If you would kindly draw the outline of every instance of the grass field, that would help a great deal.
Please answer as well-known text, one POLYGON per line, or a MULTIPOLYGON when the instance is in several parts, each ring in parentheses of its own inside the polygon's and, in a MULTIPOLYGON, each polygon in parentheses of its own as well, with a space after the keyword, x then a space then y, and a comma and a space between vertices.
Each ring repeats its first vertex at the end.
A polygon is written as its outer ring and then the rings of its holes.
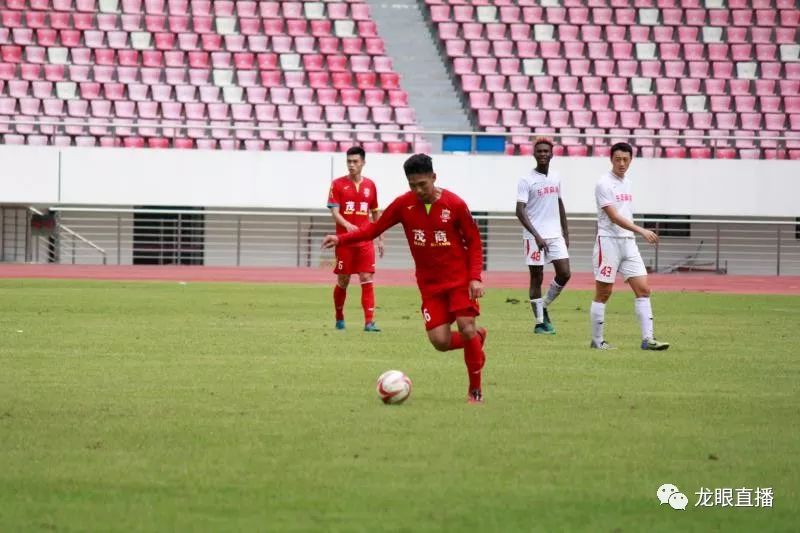
POLYGON ((461 352, 437 353, 425 340, 415 288, 377 288, 379 334, 362 333, 357 289, 348 299, 349 330, 334 331, 329 287, 227 284, 125 283, 0 280, 0 531, 608 531, 796 531, 800 522, 800 358, 797 338, 800 298, 673 293, 654 296, 657 336, 674 343, 669 352, 641 352, 631 296, 622 290, 609 302, 606 337, 621 348, 605 354, 587 349, 589 293, 567 290, 551 311, 559 334, 546 338, 532 336, 529 308, 505 300, 525 297, 525 290, 492 290, 484 301, 482 323, 489 328, 484 406, 465 404, 466 379, 461 352), (695 507, 699 488, 774 488, 773 508, 695 507), (391 367, 406 371, 415 382, 412 397, 402 406, 382 406, 374 392, 374 378, 391 367), (683 512, 657 505, 656 488, 672 482, 688 495, 689 507, 683 512))

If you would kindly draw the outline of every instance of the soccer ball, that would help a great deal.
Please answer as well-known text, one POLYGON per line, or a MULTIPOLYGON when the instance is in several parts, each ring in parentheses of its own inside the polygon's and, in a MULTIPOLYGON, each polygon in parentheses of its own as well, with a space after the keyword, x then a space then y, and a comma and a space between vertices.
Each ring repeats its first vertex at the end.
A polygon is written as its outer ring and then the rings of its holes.
POLYGON ((412 382, 409 377, 399 370, 389 370, 380 375, 377 380, 376 387, 379 398, 386 404, 399 404, 405 401, 410 395, 412 388, 412 382))

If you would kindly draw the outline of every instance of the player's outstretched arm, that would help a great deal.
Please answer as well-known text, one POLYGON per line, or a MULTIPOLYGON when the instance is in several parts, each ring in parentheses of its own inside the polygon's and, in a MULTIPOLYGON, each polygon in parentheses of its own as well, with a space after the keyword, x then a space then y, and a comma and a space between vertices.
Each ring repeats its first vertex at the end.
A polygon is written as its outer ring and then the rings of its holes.
POLYGON ((387 208, 375 222, 371 222, 356 231, 345 234, 339 235, 339 243, 344 245, 359 242, 373 240, 382 234, 388 229, 400 221, 400 212, 398 200, 396 198, 387 208))
POLYGON ((621 216, 613 206, 606 206, 602 208, 606 213, 611 221, 624 229, 631 231, 640 235, 649 243, 654 244, 658 242, 658 235, 651 231, 641 227, 621 216))

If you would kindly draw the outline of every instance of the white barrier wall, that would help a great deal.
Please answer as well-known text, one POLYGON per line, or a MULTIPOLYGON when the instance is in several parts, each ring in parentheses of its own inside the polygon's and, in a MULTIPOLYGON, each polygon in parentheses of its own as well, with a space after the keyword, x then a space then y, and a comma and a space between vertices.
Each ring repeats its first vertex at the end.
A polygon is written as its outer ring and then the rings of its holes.
MULTIPOLYGON (((330 178, 345 174, 345 155, 305 152, 266 152, 0 146, 0 204, 165 205, 216 207, 311 209, 324 208, 330 178)), ((800 217, 800 161, 636 159, 629 174, 633 180, 636 211, 642 213, 719 216, 800 217)), ((451 155, 434 155, 434 165, 440 184, 465 198, 473 211, 513 212, 517 180, 533 166, 533 159, 524 157, 451 155)), ((610 165, 602 158, 555 158, 551 166, 563 175, 562 195, 569 213, 593 213, 595 209, 593 191, 596 180, 610 165)), ((364 173, 375 180, 379 188, 381 206, 406 189, 402 165, 407 155, 368 154, 364 173)))

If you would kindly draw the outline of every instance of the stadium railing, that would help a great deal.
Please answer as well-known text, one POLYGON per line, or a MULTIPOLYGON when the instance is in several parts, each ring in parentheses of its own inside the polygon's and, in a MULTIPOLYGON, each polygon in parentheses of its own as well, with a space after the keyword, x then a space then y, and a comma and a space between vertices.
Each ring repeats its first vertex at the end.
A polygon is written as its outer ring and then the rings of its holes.
MULTIPOLYGON (((260 133, 280 133, 282 137, 304 139, 310 134, 351 136, 354 144, 359 144, 359 135, 380 138, 388 135, 404 138, 411 148, 428 149, 435 153, 441 152, 443 146, 454 146, 456 151, 475 153, 503 153, 502 147, 520 143, 520 136, 531 140, 540 135, 555 139, 557 155, 608 156, 608 149, 614 142, 629 141, 638 149, 638 155, 647 157, 740 158, 800 159, 800 132, 793 132, 789 136, 648 134, 626 130, 601 133, 559 132, 544 128, 530 132, 500 132, 409 129, 387 129, 369 128, 349 129, 289 126, 273 126, 232 124, 221 126, 217 123, 155 121, 142 124, 132 121, 110 121, 101 119, 36 120, 17 117, 13 119, 0 118, 0 124, 16 132, 27 133, 35 128, 50 132, 46 135, 37 135, 44 145, 54 144, 50 139, 80 136, 70 132, 74 127, 86 132, 107 131, 102 137, 112 140, 112 146, 123 146, 123 139, 133 136, 174 140, 181 139, 215 139, 211 130, 224 130, 230 132, 231 138, 241 141, 257 139, 260 133), (576 146, 582 149, 573 151, 576 146)), ((3 143, 7 143, 8 132, 2 135, 3 143)), ((247 149, 246 143, 239 143, 239 149, 247 149)))
MULTIPOLYGON (((49 253, 50 237, 43 233, 33 235, 32 246, 41 249, 31 257, 65 263, 98 264, 103 260, 96 248, 105 250, 109 264, 198 264, 218 266, 256 266, 332 268, 334 254, 319 247, 323 236, 334 231, 330 214, 326 211, 191 209, 167 209, 61 206, 51 208, 60 224, 65 224, 86 241, 57 238, 58 253, 49 253)), ((776 275, 800 273, 800 221, 793 219, 766 219, 695 217, 657 216, 638 217, 637 222, 658 232, 661 237, 658 247, 640 243, 640 249, 649 271, 670 273, 691 272, 776 275)), ((486 269, 496 271, 525 270, 522 258, 521 228, 514 215, 501 213, 476 213, 475 217, 484 236, 486 269)), ((571 264, 574 271, 591 271, 596 218, 589 214, 569 216, 571 264)), ((379 268, 410 268, 411 260, 402 230, 396 226, 386 233, 386 255, 379 263, 379 268)))
POLYGON ((57 216, 52 216, 52 223, 34 224, 34 216, 45 220, 50 217, 34 207, 28 207, 28 221, 26 229, 26 243, 35 240, 33 246, 26 246, 26 260, 34 262, 59 262, 62 255, 70 257, 73 265, 77 258, 85 254, 98 257, 103 265, 107 264, 107 254, 105 250, 59 221, 57 216), (43 235, 48 237, 42 240, 43 235))

